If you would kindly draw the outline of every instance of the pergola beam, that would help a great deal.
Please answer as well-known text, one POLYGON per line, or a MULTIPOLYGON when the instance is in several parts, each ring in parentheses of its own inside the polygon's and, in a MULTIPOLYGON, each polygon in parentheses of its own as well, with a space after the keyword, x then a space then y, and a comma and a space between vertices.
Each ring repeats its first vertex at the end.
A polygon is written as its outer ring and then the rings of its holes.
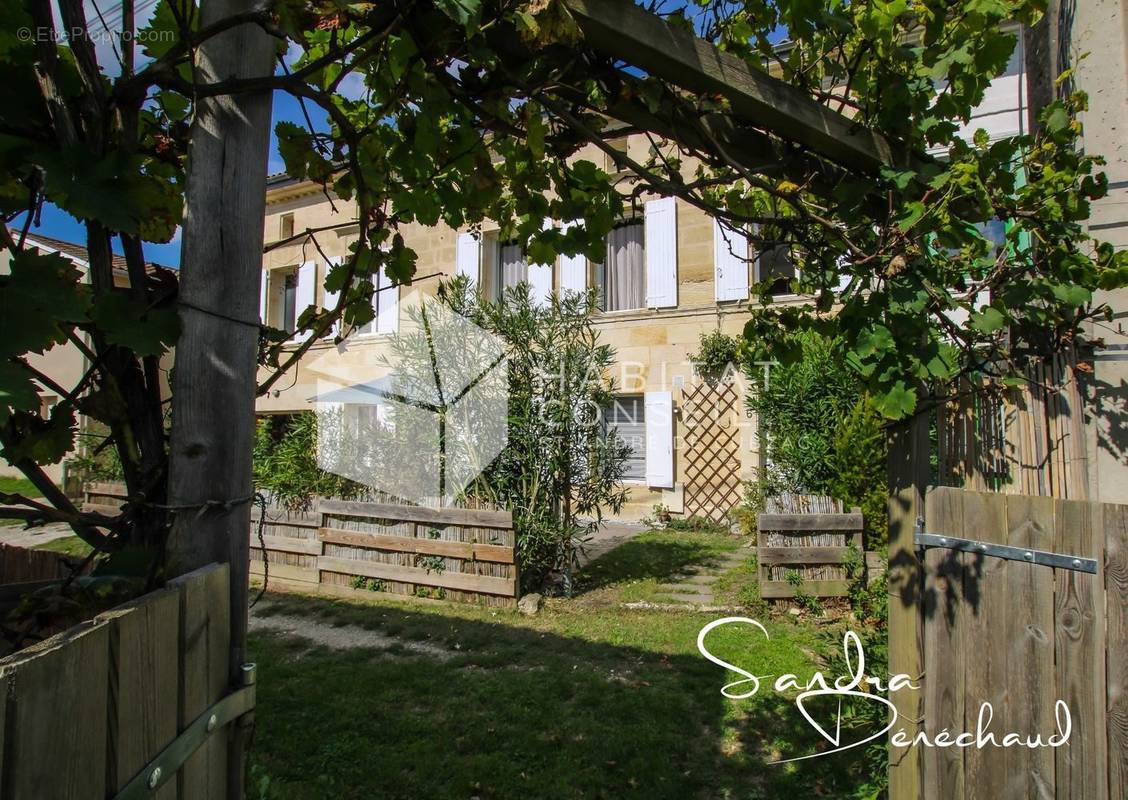
POLYGON ((637 67, 654 76, 692 92, 717 94, 727 99, 738 119, 808 148, 815 153, 850 169, 874 173, 884 166, 905 167, 916 160, 907 149, 829 109, 796 88, 763 72, 753 70, 741 59, 637 6, 632 0, 564 0, 590 45, 603 53, 637 67))

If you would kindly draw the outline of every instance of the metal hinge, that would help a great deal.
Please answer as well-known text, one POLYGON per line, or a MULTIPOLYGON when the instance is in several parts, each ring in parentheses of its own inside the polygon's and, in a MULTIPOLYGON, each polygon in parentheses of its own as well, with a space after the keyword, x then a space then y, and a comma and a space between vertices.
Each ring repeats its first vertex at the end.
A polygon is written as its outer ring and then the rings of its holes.
POLYGON ((1098 569, 1098 562, 1094 559, 1013 546, 960 538, 941 534, 927 533, 923 532, 923 521, 918 520, 917 528, 914 534, 914 544, 921 548, 944 548, 1056 568, 1095 574, 1098 569))
POLYGON ((116 795, 112 800, 144 800, 177 774, 181 766, 217 731, 253 710, 255 706, 255 664, 243 664, 242 669, 242 687, 228 694, 202 713, 116 795))

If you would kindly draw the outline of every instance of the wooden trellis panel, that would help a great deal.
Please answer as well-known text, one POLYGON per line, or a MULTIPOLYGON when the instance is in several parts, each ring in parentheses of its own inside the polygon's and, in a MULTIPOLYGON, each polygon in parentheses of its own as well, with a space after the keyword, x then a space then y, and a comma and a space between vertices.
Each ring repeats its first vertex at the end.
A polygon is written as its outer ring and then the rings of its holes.
POLYGON ((725 382, 714 384, 703 382, 684 389, 682 406, 685 435, 685 511, 687 515, 703 517, 721 523, 742 500, 739 449, 739 391, 735 384, 725 382))

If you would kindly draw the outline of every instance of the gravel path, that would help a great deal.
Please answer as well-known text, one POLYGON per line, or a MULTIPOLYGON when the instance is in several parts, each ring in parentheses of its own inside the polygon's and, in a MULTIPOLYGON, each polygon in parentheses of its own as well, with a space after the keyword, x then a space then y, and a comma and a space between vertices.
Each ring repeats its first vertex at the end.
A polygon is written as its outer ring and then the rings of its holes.
POLYGON ((387 650, 393 648, 411 651, 416 654, 444 660, 452 657, 456 654, 438 645, 390 636, 361 627, 348 625, 334 626, 319 620, 284 614, 264 615, 260 612, 269 606, 252 611, 249 621, 249 629, 251 633, 263 631, 304 640, 336 650, 363 649, 387 650))

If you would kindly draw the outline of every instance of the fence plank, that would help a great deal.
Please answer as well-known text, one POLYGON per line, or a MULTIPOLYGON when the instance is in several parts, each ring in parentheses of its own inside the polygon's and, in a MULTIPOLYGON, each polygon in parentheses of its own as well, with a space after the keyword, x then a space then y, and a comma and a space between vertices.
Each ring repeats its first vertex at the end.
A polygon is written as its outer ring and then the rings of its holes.
POLYGON ((849 581, 841 580, 819 580, 803 581, 798 588, 787 581, 775 580, 761 581, 761 598, 769 599, 794 598, 800 590, 807 595, 817 597, 824 597, 845 596, 849 591, 849 581))
POLYGON ((1128 505, 1104 505, 1105 549, 1105 582, 1107 619, 1106 632, 1107 716, 1108 786, 1110 800, 1128 800, 1128 657, 1124 657, 1128 650, 1128 505))
MULTIPOLYGON (((1016 561, 1009 564, 1007 609, 1005 629, 1010 651, 1008 658, 1010 674, 1004 729, 1029 736, 1040 734, 1048 737, 1054 730, 1054 662, 1053 569, 1016 561)), ((1055 783, 1053 750, 1049 748, 1010 747, 1004 750, 1004 762, 1007 775, 1004 798, 1053 798, 1055 783)), ((1007 499, 1008 545, 1046 550, 1052 549, 1055 531, 1053 498, 1010 495, 1007 499)))
POLYGON ((863 515, 857 512, 839 514, 829 513, 805 514, 760 514, 758 518, 758 530, 763 531, 847 531, 861 530, 863 526, 863 515))
MULTIPOLYGON (((230 657, 230 617, 229 568, 225 565, 210 565, 180 577, 169 584, 178 588, 180 595, 179 653, 180 659, 180 708, 178 729, 183 729, 226 693, 228 686, 228 661, 230 657)), ((226 800, 227 730, 210 737, 201 748, 188 759, 178 776, 179 796, 185 800, 226 800)))
MULTIPOLYGON (((321 543, 316 539, 303 539, 295 537, 271 535, 263 535, 262 542, 267 550, 299 554, 316 555, 321 554, 321 543)), ((250 548, 261 550, 259 538, 253 531, 250 536, 250 548)))
MULTIPOLYGON (((1103 587, 1098 577, 1073 570, 1055 570, 1055 660, 1057 697, 1068 705, 1072 718, 1073 730, 1069 743, 1055 751, 1056 797, 1065 800, 1104 800, 1107 796, 1104 708, 1105 666, 1103 657, 1104 625, 1103 587)), ((1054 551, 1103 561, 1103 512, 1101 504, 1060 500, 1055 503, 1055 522, 1054 551)))
POLYGON ((3 660, 10 668, 11 692, 6 725, 9 738, 6 755, 5 797, 11 800, 87 800, 103 800, 107 793, 106 773, 109 624, 103 621, 82 624, 3 660))
POLYGON ((510 529, 513 525, 512 513, 503 511, 453 508, 436 509, 405 505, 351 501, 321 500, 319 510, 322 514, 365 517, 380 519, 393 519, 433 524, 438 526, 463 525, 478 527, 510 529))
MULTIPOLYGON (((103 615, 110 623, 110 716, 112 748, 109 757, 109 784, 118 792, 177 736, 179 666, 178 662, 179 630, 179 593, 175 588, 147 595, 138 601, 103 615)), ((159 800, 173 800, 177 797, 176 782, 172 780, 153 796, 159 800)))
MULTIPOLYGON (((989 702, 994 710, 996 723, 991 728, 997 728, 1007 701, 1007 690, 1009 683, 1007 638, 999 632, 1001 610, 1008 606, 1008 560, 969 553, 965 563, 963 593, 968 612, 963 618, 959 645, 966 653, 975 655, 965 659, 964 684, 966 696, 964 730, 974 732, 982 705, 989 702)), ((963 524, 966 537, 1000 544, 1007 542, 1006 517, 1007 496, 1000 494, 965 492, 963 507, 963 524)), ((982 749, 971 747, 964 754, 965 786, 974 791, 974 797, 999 798, 1003 795, 1004 775, 1000 765, 1000 751, 992 747, 982 749)), ((926 669, 933 680, 943 680, 944 676, 931 670, 926 661, 926 669)))
MULTIPOLYGON (((923 727, 934 738, 940 731, 959 732, 963 729, 965 696, 963 655, 956 643, 965 614, 963 598, 963 565, 961 552, 932 547, 925 553, 924 564, 925 579, 922 606, 925 621, 924 640, 924 662, 927 666, 924 679, 925 710, 923 727)), ((964 769, 962 748, 925 747, 922 756, 922 767, 927 778, 923 785, 923 797, 927 800, 937 800, 962 797, 964 792, 964 769)), ((925 508, 927 532, 946 533, 956 537, 965 537, 962 492, 947 490, 931 493, 925 508)))
POLYGON ((514 562, 514 548, 510 546, 493 545, 468 542, 387 535, 330 528, 321 528, 318 535, 320 540, 327 543, 411 553, 438 555, 456 558, 510 564, 514 562))
POLYGON ((850 553, 850 549, 846 547, 765 547, 758 550, 758 557, 761 562, 767 564, 777 564, 814 563, 836 564, 845 563, 850 553))
MULTIPOLYGON (((275 578, 294 581, 317 583, 319 570, 315 567, 307 567, 282 564, 270 561, 267 569, 269 576, 269 581, 273 581, 275 578)), ((250 560, 250 574, 255 577, 264 575, 263 562, 256 560, 250 560)))
POLYGON ((508 596, 512 596, 516 592, 515 579, 472 574, 430 571, 422 568, 396 565, 379 562, 322 556, 317 559, 319 570, 430 586, 508 596))

